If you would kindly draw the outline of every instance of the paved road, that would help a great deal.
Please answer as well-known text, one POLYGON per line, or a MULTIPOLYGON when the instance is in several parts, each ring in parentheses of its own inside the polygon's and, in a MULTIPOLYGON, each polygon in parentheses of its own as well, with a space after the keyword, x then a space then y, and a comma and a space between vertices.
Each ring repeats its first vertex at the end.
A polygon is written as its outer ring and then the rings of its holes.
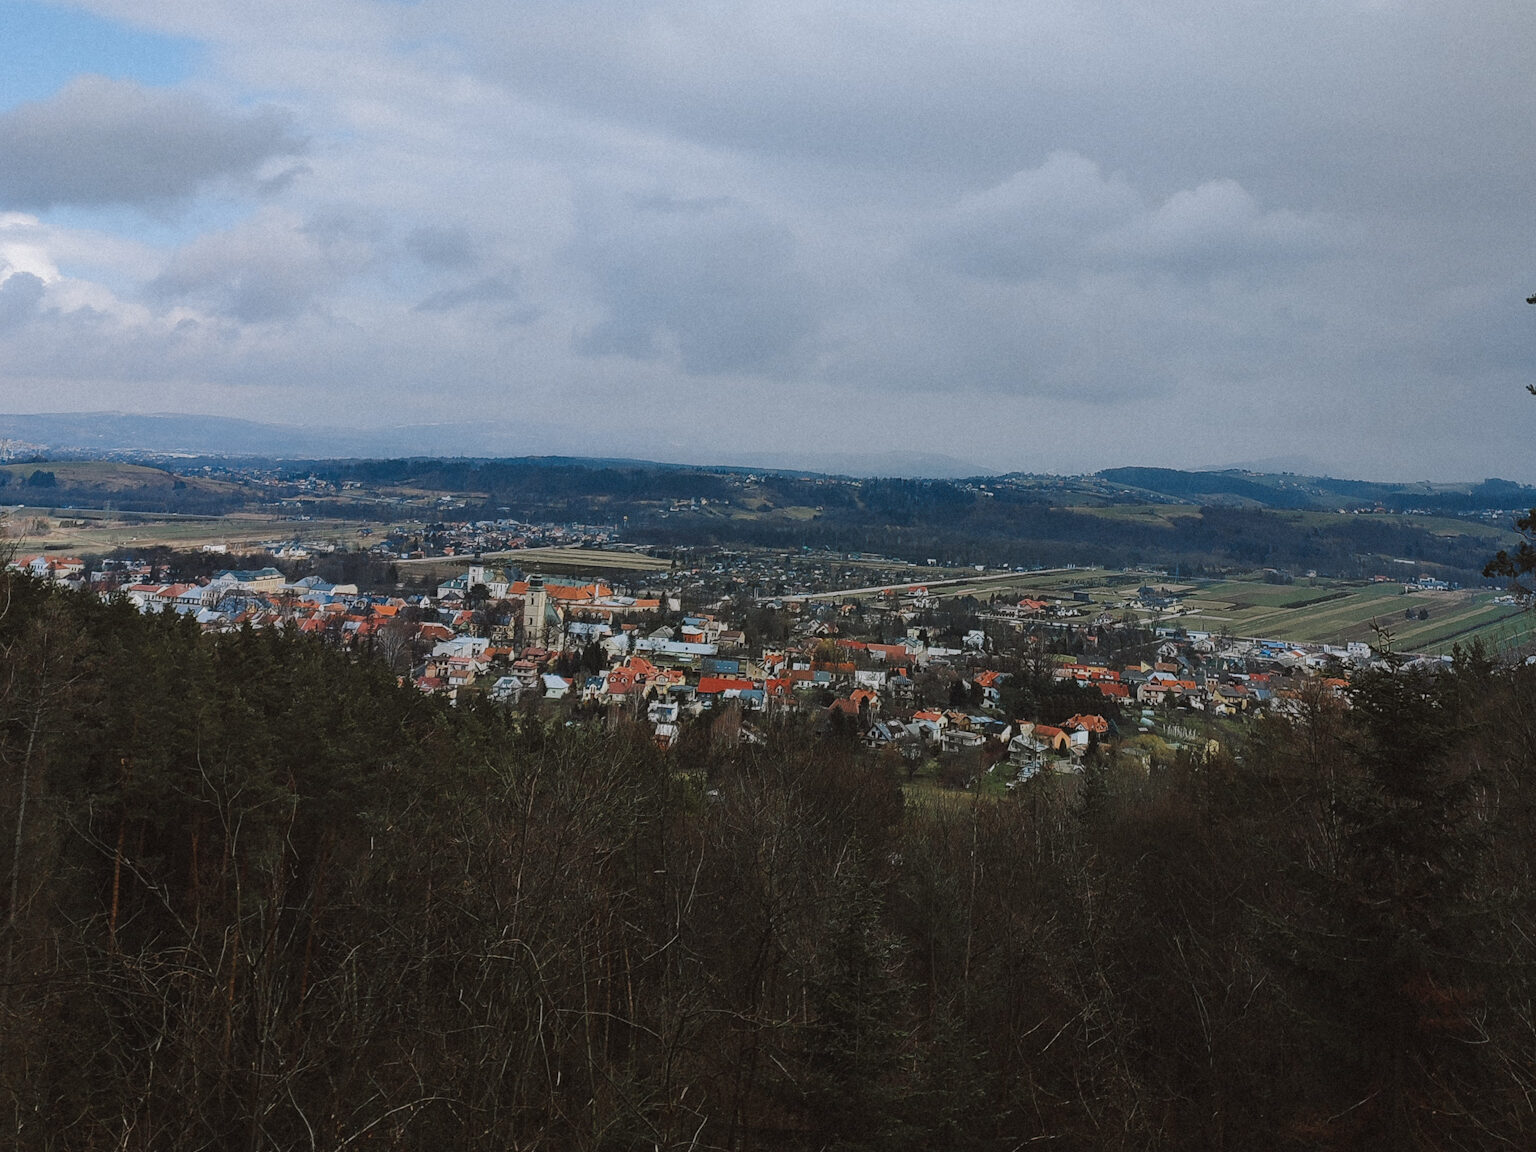
POLYGON ((930 589, 974 584, 1007 582, 1026 583, 1033 577, 1071 572, 1082 572, 1087 576, 1100 570, 1080 568, 1058 568, 1024 572, 1012 572, 881 585, 813 593, 759 597, 757 602, 827 600, 854 596, 878 594, 887 590, 900 592, 923 588, 930 589))

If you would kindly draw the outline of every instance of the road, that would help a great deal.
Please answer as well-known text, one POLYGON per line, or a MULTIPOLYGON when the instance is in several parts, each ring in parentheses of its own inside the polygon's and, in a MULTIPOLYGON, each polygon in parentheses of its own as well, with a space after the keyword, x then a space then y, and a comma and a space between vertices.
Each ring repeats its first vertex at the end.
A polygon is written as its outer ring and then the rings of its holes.
POLYGON ((1028 583, 1031 578, 1073 572, 1082 572, 1086 576, 1102 570, 1086 568, 1059 568, 1019 572, 1012 571, 993 574, 879 585, 814 593, 758 597, 758 603, 768 603, 776 601, 808 601, 837 599, 865 595, 876 595, 886 591, 906 592, 922 588, 930 590, 946 587, 1003 582, 1028 583))

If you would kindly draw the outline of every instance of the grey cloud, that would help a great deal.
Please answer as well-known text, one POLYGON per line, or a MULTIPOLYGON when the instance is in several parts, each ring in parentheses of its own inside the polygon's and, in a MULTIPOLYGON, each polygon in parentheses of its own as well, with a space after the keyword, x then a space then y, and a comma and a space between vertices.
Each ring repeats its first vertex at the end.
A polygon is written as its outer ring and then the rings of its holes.
POLYGON ((607 316, 578 340, 578 350, 589 355, 620 355, 642 360, 660 359, 674 353, 683 371, 692 374, 771 372, 784 369, 800 356, 817 326, 814 294, 795 268, 795 242, 785 228, 730 200, 646 197, 588 212, 584 229, 571 254, 587 276, 607 316))
POLYGON ((294 134, 291 116, 271 107, 248 112, 225 112, 190 94, 146 88, 132 82, 85 75, 48 100, 20 105, 0 115, 0 202, 13 207, 37 209, 54 206, 155 205, 178 201, 221 179, 254 179, 267 160, 299 154, 305 146, 294 134))
POLYGON ((0 282, 0 330, 5 330, 20 324, 37 311, 45 292, 44 280, 33 274, 24 272, 13 272, 0 282))
POLYGON ((518 300, 519 291, 515 276, 490 276, 470 284, 433 293, 415 306, 416 312, 437 313, 451 312, 467 306, 481 304, 498 304, 518 300))
POLYGON ((313 212, 297 229, 298 234, 325 252, 347 259, 349 253, 355 257, 370 258, 388 235, 388 228, 374 213, 336 205, 327 205, 313 212))
POLYGON ((1435 216, 1452 188, 1488 204, 1523 181, 1529 165, 1507 142, 1530 120, 1529 62, 1536 50, 1536 25, 1518 2, 1457 6, 1374 2, 1225 5, 1189 0, 1139 7, 1103 0, 1022 6, 1013 0, 891 0, 875 9, 788 0, 769 6, 724 6, 681 0, 591 0, 575 9, 564 0, 529 0, 512 20, 488 18, 484 0, 443 0, 419 18, 422 32, 456 26, 475 65, 514 92, 602 121, 798 169, 834 167, 849 185, 994 181, 1056 149, 1071 148, 1137 175, 1155 199, 1219 173, 1232 177, 1264 201, 1309 202, 1339 213, 1364 204, 1435 216))
POLYGON ((454 269, 466 267, 478 262, 471 236, 467 229, 460 227, 422 226, 411 231, 406 238, 406 249, 418 260, 430 266, 454 269))
POLYGON ((147 287, 152 298, 167 302, 186 302, 240 321, 259 323, 295 317, 309 308, 317 296, 370 267, 376 254, 367 228, 351 226, 344 217, 326 216, 314 221, 297 224, 279 217, 261 216, 227 232, 203 235, 176 253, 163 271, 147 287))
POLYGON ((292 164, 273 175, 256 181, 255 186, 259 194, 265 197, 271 197, 280 194, 296 182, 300 177, 312 174, 314 170, 309 164, 292 164))

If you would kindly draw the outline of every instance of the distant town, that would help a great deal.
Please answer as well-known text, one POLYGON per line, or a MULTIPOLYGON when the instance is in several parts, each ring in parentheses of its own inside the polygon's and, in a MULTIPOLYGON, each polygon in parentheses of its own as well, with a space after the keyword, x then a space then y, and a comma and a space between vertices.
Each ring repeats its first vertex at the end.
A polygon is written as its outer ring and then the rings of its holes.
MULTIPOLYGON (((231 555, 224 543, 156 561, 120 555, 95 562, 43 552, 16 558, 13 568, 150 613, 175 613, 205 631, 284 628, 387 661, 403 685, 456 702, 479 697, 508 707, 540 709, 595 723, 645 724, 659 747, 674 747, 687 725, 707 726, 714 739, 761 742, 765 726, 791 721, 832 729, 954 785, 1012 787, 1043 770, 1074 772, 1111 747, 1133 759, 1218 748, 1236 726, 1261 715, 1297 716, 1323 698, 1344 699, 1352 671, 1380 664, 1393 642, 1387 612, 1409 632, 1456 611, 1524 618, 1513 596, 1465 593, 1426 573, 1347 588, 1272 570, 1255 580, 1192 583, 1152 570, 947 568, 869 555, 722 549, 647 549, 623 545, 618 526, 497 520, 432 522, 416 533, 359 530, 358 553, 372 561, 368 577, 345 581, 293 574, 339 555, 334 541, 270 540, 246 551, 269 561, 257 567, 211 567, 231 555), (1235 633, 1244 612, 1338 611, 1369 608, 1373 639, 1327 643, 1235 633)), ((1389 656, 1436 665, 1444 655, 1389 656)))

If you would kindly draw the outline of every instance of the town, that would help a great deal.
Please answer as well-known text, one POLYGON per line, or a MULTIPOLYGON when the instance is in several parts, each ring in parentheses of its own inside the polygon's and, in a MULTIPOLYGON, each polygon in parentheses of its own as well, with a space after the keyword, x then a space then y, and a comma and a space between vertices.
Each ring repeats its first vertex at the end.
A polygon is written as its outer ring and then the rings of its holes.
MULTIPOLYGON (((662 750, 687 740, 761 743, 771 725, 802 724, 862 744, 915 777, 964 788, 1011 789, 1042 771, 1073 773, 1110 754, 1146 764, 1181 751, 1208 755, 1258 715, 1298 716, 1321 699, 1344 700, 1352 671, 1381 664, 1383 642, 1306 643, 1190 626, 1205 619, 1189 588, 1158 574, 1071 567, 1030 572, 921 569, 879 557, 676 548, 666 557, 619 549, 612 529, 497 523, 435 524, 424 535, 435 555, 423 555, 421 538, 367 545, 396 559, 395 580, 340 582, 294 574, 332 546, 271 541, 261 567, 219 569, 188 579, 176 564, 114 557, 95 563, 43 553, 14 560, 12 567, 152 613, 175 612, 209 632, 286 628, 386 662, 401 682, 453 702, 476 698, 589 723, 644 725, 662 750), (501 563, 522 548, 529 559, 561 558, 566 569, 588 562, 611 575, 569 574, 501 563), (587 546, 550 551, 552 542, 587 546), (495 562, 479 549, 503 549, 495 562)), ((1391 589, 1397 595, 1451 595, 1443 583, 1426 576, 1391 589)), ((203 546, 198 561, 223 559, 222 546, 203 546)), ((1435 665, 1446 658, 1421 654, 1411 662, 1435 665)), ((1256 582, 1245 595, 1277 590, 1256 582)))

